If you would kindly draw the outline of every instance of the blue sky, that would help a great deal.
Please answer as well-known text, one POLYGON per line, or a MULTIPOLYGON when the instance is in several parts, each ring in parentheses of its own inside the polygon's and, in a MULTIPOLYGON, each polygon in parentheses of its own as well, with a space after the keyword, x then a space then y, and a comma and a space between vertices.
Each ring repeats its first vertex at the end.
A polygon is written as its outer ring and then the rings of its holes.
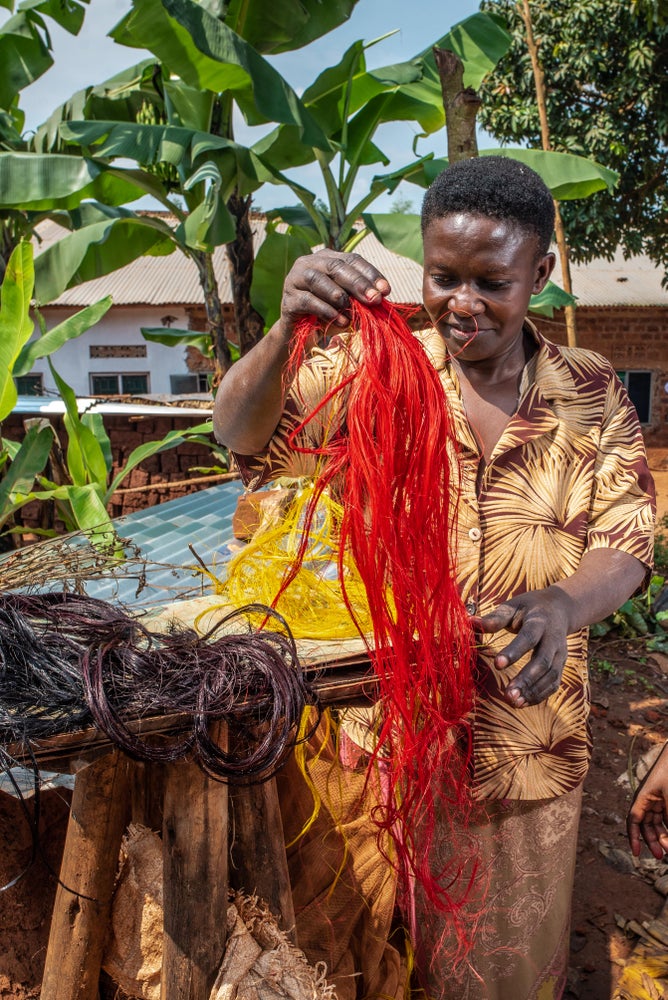
MULTIPOLYGON (((356 39, 370 41, 395 29, 397 33, 371 49, 366 58, 369 67, 385 65, 410 58, 439 38, 455 23, 478 10, 479 0, 386 0, 381 4, 376 0, 359 0, 348 22, 322 38, 295 52, 272 58, 274 65, 298 92, 311 83, 322 69, 337 62, 344 50, 356 39)), ((52 31, 55 65, 39 80, 23 92, 21 104, 26 114, 26 128, 33 128, 47 118, 50 112, 77 90, 89 84, 99 83, 138 60, 138 51, 119 46, 105 35, 130 6, 127 0, 92 0, 82 30, 76 39, 56 27, 52 31)), ((401 123, 387 126, 377 135, 378 143, 391 160, 389 168, 369 169, 367 180, 374 173, 399 167, 410 160, 413 138, 418 129, 417 124, 401 123)), ((268 185, 258 195, 257 202, 263 209, 285 204, 285 193, 268 185)), ((418 148, 421 155, 432 151, 444 156, 446 139, 444 132, 421 142, 418 148)), ((318 168, 306 168, 299 175, 299 181, 322 196, 318 168)), ((418 189, 405 184, 400 190, 401 195, 413 201, 417 211, 420 195, 418 189)), ((374 205, 378 210, 388 210, 392 198, 384 197, 374 205)), ((252 141, 238 131, 239 141, 252 141)), ((482 139, 481 146, 495 144, 482 139)))

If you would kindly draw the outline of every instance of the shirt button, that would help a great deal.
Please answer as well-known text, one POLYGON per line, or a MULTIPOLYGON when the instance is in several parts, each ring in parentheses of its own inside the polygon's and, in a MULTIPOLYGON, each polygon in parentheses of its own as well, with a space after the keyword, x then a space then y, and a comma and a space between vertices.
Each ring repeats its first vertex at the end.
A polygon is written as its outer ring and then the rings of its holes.
POLYGON ((471 540, 476 542, 480 540, 482 536, 482 532, 480 528, 476 527, 472 527, 468 533, 471 540))
POLYGON ((474 600, 470 600, 465 604, 465 608, 466 612, 470 615, 474 615, 477 610, 477 604, 474 600))

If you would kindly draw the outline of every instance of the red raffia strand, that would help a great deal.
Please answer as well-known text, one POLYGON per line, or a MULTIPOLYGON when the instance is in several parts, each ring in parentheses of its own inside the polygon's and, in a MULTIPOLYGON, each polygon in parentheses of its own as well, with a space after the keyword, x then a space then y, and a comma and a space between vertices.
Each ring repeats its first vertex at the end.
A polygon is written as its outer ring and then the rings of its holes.
MULTIPOLYGON (((440 378, 406 321, 410 308, 389 303, 371 307, 352 301, 350 321, 359 361, 290 435, 289 444, 296 451, 322 456, 312 499, 306 514, 302 547, 275 600, 279 598, 299 570, 319 496, 333 483, 345 508, 340 529, 339 573, 348 611, 356 618, 346 596, 341 553, 349 546, 366 589, 374 629, 370 656, 379 684, 382 714, 374 760, 387 769, 387 795, 374 817, 378 827, 392 835, 397 851, 396 865, 407 891, 416 879, 434 907, 449 916, 456 932, 459 958, 466 952, 468 935, 459 915, 472 883, 470 858, 452 857, 441 870, 435 870, 432 855, 437 822, 465 827, 471 802, 466 777, 472 745, 470 715, 473 703, 473 633, 456 584, 454 522, 458 497, 454 424, 440 378), (342 428, 319 447, 303 447, 297 443, 300 432, 323 408, 345 390, 349 394, 342 428)), ((286 376, 294 375, 321 324, 309 316, 297 327, 286 376)))

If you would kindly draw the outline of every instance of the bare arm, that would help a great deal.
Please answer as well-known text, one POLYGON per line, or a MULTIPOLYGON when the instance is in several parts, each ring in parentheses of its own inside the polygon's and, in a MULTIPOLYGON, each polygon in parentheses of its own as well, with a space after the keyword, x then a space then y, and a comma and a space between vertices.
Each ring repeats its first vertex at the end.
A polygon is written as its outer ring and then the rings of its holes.
POLYGON ((515 662, 527 652, 534 651, 529 661, 509 684, 505 694, 509 702, 518 708, 539 703, 558 689, 567 656, 567 636, 606 617, 617 609, 641 585, 646 569, 644 564, 634 556, 616 549, 595 549, 584 554, 577 572, 545 589, 526 593, 504 603, 485 616, 473 619, 475 627, 484 632, 495 632, 504 628, 518 634, 495 658, 495 664, 500 670, 515 662))
POLYGON ((343 329, 348 323, 346 312, 352 296, 365 302, 377 302, 390 291, 389 283, 373 266, 357 255, 324 250, 298 259, 289 273, 284 284, 280 318, 259 344, 233 365, 219 386, 214 407, 214 431, 216 439, 241 455, 254 455, 266 446, 280 419, 283 408, 283 369, 289 355, 291 337, 298 321, 306 315, 314 315, 326 326, 332 324, 343 329))
POLYGON ((666 744, 654 764, 637 789, 627 817, 627 832, 632 852, 637 858, 641 852, 641 836, 646 843, 654 857, 660 860, 668 850, 668 744, 666 744))

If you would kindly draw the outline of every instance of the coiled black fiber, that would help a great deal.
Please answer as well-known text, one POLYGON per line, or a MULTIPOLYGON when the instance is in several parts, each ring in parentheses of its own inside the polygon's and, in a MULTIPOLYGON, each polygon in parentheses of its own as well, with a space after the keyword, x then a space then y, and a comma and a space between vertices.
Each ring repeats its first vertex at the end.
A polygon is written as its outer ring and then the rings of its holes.
POLYGON ((119 607, 94 598, 60 592, 31 595, 8 593, 0 595, 0 744, 29 743, 96 725, 114 744, 137 760, 172 761, 192 753, 205 771, 219 780, 244 783, 268 779, 281 767, 294 746, 304 707, 317 704, 315 694, 301 670, 294 641, 282 617, 264 606, 250 605, 225 616, 203 637, 185 626, 166 633, 154 632, 119 607), (180 715, 178 737, 141 735, 135 724, 146 717, 180 715), (210 739, 209 723, 222 719, 230 729, 227 749, 210 739), (248 615, 261 615, 272 628, 252 629, 248 615))

